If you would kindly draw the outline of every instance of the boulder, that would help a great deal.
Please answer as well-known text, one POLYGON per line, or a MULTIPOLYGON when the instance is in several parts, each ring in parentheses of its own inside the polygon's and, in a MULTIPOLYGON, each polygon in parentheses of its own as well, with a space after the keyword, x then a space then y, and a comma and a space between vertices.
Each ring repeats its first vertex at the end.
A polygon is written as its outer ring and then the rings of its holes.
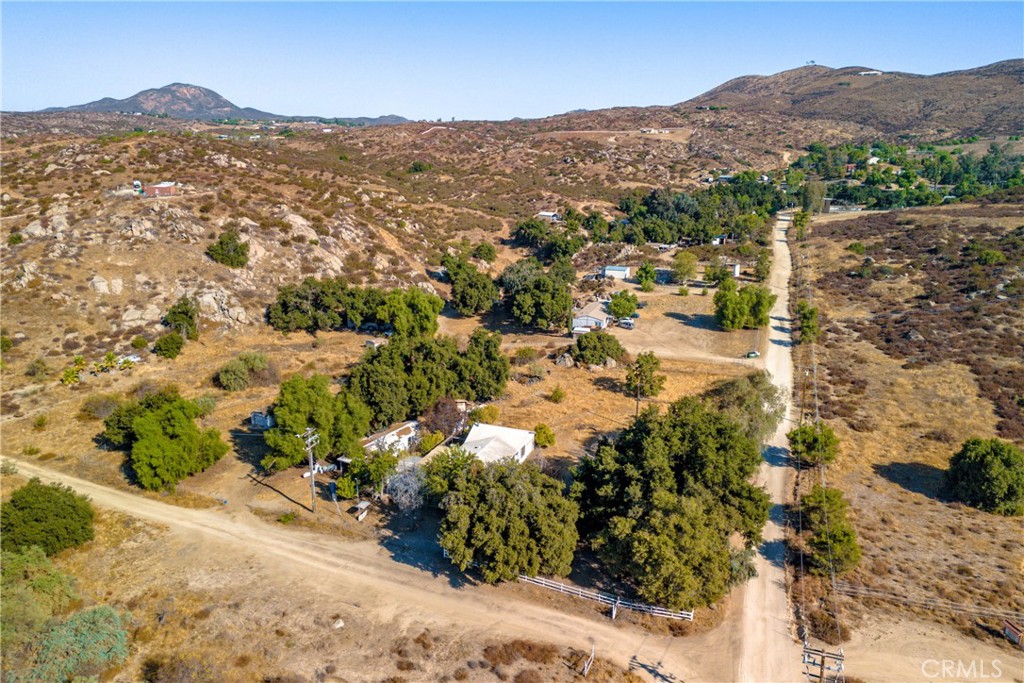
POLYGON ((555 363, 557 366, 570 368, 574 367, 575 363, 574 359, 569 353, 565 353, 556 359, 555 363))
POLYGON ((618 365, 617 361, 610 357, 608 357, 605 361, 604 367, 607 369, 615 369, 618 365))
POLYGON ((106 279, 99 275, 95 275, 89 280, 89 284, 93 291, 98 294, 105 295, 110 293, 109 283, 106 279))
POLYGON ((123 279, 119 277, 113 277, 109 282, 110 293, 116 295, 121 294, 123 289, 123 279))
POLYGON ((27 226, 20 231, 23 236, 28 237, 39 237, 44 235, 46 231, 39 220, 34 220, 27 226))

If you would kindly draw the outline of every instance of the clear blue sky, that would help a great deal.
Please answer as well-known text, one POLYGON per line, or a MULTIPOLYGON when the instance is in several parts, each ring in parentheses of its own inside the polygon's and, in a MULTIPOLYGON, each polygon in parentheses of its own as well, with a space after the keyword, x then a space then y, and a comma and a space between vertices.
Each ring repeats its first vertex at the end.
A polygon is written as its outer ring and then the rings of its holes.
POLYGON ((614 3, 242 3, 30 3, 2 2, 2 109, 10 111, 79 104, 105 97, 124 98, 144 89, 181 81, 211 88, 235 103, 285 115, 372 116, 395 113, 411 118, 501 119, 544 116, 581 108, 679 103, 738 75, 771 73, 803 65, 809 60, 832 67, 859 66, 927 74, 974 67, 1024 55, 1024 3, 984 2, 614 3))

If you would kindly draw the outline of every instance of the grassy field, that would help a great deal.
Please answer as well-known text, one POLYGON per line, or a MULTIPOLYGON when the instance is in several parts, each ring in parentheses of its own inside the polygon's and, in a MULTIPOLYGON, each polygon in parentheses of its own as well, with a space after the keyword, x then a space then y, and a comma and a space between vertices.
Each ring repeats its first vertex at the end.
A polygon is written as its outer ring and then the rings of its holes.
MULTIPOLYGON (((841 438, 841 455, 829 472, 830 483, 843 489, 851 503, 851 517, 862 543, 864 559, 849 581, 896 593, 1024 612, 1024 597, 1016 588, 1024 568, 1024 548, 1019 519, 998 517, 950 501, 943 496, 942 477, 950 457, 968 437, 1019 437, 1020 412, 1001 396, 1021 389, 1015 378, 1024 378, 1020 352, 1024 321, 1019 302, 1001 298, 995 285, 1012 279, 1023 255, 1013 245, 1012 231, 1021 225, 1024 206, 1015 204, 926 209, 841 219, 831 217, 813 222, 811 241, 797 253, 807 253, 816 304, 822 308, 826 330, 818 355, 821 371, 821 413, 841 438), (972 243, 1003 249, 1008 263, 979 271, 972 262, 972 243), (1008 380, 992 383, 991 366, 999 369, 1008 380), (864 255, 848 249, 855 242, 865 245, 864 255), (972 285, 971 277, 986 279, 988 286, 972 285)), ((946 613, 922 612, 927 618, 950 622, 974 635, 991 639, 994 624, 946 613)), ((901 610, 893 605, 844 600, 846 614, 855 623, 871 610, 901 610)))

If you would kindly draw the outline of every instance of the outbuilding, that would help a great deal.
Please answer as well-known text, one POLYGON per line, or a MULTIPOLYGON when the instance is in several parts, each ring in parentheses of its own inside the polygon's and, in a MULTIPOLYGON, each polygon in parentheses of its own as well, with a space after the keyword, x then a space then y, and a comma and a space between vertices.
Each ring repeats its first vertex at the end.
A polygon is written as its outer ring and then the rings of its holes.
POLYGON ((169 181, 166 181, 155 184, 149 185, 144 185, 142 189, 143 193, 146 197, 153 197, 172 196, 177 194, 177 186, 175 182, 169 181))
POLYGON ((631 274, 631 268, 628 266, 605 266, 602 272, 604 278, 610 278, 624 280, 628 279, 631 274))
POLYGON ((418 421, 407 421, 393 425, 387 429, 364 438, 360 443, 366 452, 383 451, 393 449, 398 452, 404 452, 410 450, 418 440, 420 427, 418 421))

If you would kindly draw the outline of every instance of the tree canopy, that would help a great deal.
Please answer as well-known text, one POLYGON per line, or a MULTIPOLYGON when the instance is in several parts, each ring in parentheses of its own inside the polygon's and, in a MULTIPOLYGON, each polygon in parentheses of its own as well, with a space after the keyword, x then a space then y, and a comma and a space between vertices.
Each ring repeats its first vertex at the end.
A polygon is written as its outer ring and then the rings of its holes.
POLYGON ((515 263, 507 267, 498 279, 498 283, 502 290, 505 305, 512 316, 519 324, 545 329, 568 325, 572 304, 572 296, 566 280, 556 272, 547 274, 538 260, 530 258, 515 263))
POLYGON ((308 378, 296 375, 283 383, 272 408, 277 425, 263 434, 270 452, 260 464, 268 471, 284 469, 304 462, 307 458, 304 442, 296 436, 311 427, 317 430, 319 442, 314 449, 314 457, 325 460, 332 456, 355 457, 363 452, 360 442, 370 428, 371 410, 354 392, 344 389, 335 394, 330 391, 330 378, 325 375, 314 375, 308 378))
POLYGON ((636 311, 639 303, 636 295, 631 292, 624 290, 612 294, 607 310, 616 318, 630 318, 636 311))
POLYGON ((206 253, 214 261, 233 268, 245 267, 248 263, 249 253, 249 244, 240 240, 239 232, 232 230, 228 230, 220 234, 217 241, 207 248, 206 253))
POLYGON ((1024 451, 1012 444, 998 439, 985 439, 973 438, 966 441, 950 461, 950 465, 945 475, 945 483, 951 494, 962 502, 989 512, 1005 515, 1024 515, 1024 451))
POLYGON ((198 340, 198 328, 199 312, 197 300, 183 295, 168 311, 164 317, 164 324, 188 340, 193 341, 198 340))
POLYGON ((838 489, 824 488, 816 483, 811 491, 802 497, 800 507, 804 522, 804 528, 810 531, 808 563, 813 574, 828 575, 833 568, 837 574, 843 574, 855 568, 861 559, 861 551, 853 528, 846 516, 848 504, 838 489))
POLYGON ((803 425, 791 431, 787 435, 790 445, 791 455, 807 465, 827 465, 834 461, 838 453, 839 441, 833 430, 825 423, 803 425))
POLYGON ((591 365, 600 365, 605 363, 608 358, 618 361, 624 357, 626 352, 619 341, 612 335, 600 330, 593 330, 581 335, 570 349, 569 353, 576 362, 591 365))
POLYGON ((485 313, 490 310, 499 298, 498 289, 493 280, 487 275, 481 272, 464 258, 446 254, 442 259, 442 264, 445 268, 452 286, 450 302, 453 308, 462 315, 471 315, 485 313))
POLYGON ((459 471, 443 503, 444 515, 438 539, 453 563, 464 571, 475 565, 487 583, 514 580, 521 574, 535 576, 540 573, 563 576, 569 573, 578 538, 576 528, 578 509, 576 504, 564 496, 562 483, 545 475, 535 466, 508 460, 485 465, 476 460, 459 471))
POLYGON ((644 398, 656 396, 662 391, 666 380, 666 376, 656 374, 660 367, 660 362, 655 356, 653 352, 641 352, 636 358, 634 362, 627 366, 626 390, 629 395, 639 398, 644 398))
POLYGON ((740 532, 752 545, 758 541, 768 514, 769 500, 764 490, 748 483, 761 460, 757 447, 734 421, 695 398, 686 398, 672 404, 664 416, 654 408, 646 409, 614 442, 601 445, 594 457, 586 458, 574 469, 573 498, 581 504, 580 531, 611 569, 634 583, 642 598, 672 608, 710 604, 722 596, 730 584, 732 563, 726 536, 733 531, 740 532))
POLYGON ((724 330, 753 329, 765 326, 769 323, 771 310, 777 299, 777 295, 771 293, 769 289, 763 286, 751 285, 738 289, 735 280, 730 277, 722 281, 714 297, 715 319, 724 330))
POLYGON ((9 500, 0 504, 0 547, 6 552, 21 552, 33 546, 39 546, 48 555, 53 555, 65 549, 78 546, 93 539, 93 509, 87 498, 60 484, 43 484, 38 478, 34 478, 13 492, 9 500))
POLYGON ((435 295, 427 293, 417 287, 405 289, 384 290, 373 287, 351 287, 341 279, 322 279, 308 278, 300 284, 283 286, 279 289, 276 301, 267 308, 267 320, 274 329, 284 332, 303 330, 312 334, 318 331, 356 329, 366 324, 392 328, 397 336, 431 336, 437 331, 437 317, 443 307, 443 301, 435 295))
POLYGON ((478 401, 494 398, 503 392, 508 378, 510 365, 508 359, 501 351, 501 334, 478 329, 471 336, 465 350, 460 350, 454 339, 448 337, 409 339, 393 339, 390 343, 368 352, 352 372, 349 379, 349 389, 372 410, 372 428, 380 428, 401 420, 416 418, 439 399, 446 396, 478 401))

